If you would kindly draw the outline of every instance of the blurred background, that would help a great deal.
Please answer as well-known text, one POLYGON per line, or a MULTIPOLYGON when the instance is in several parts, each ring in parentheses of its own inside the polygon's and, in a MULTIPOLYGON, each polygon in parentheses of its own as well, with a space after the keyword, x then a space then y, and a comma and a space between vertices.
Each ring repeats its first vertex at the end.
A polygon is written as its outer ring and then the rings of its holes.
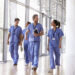
MULTIPOLYGON (((20 18, 20 22, 19 24, 22 28, 23 29, 25 28, 25 24, 27 21, 34 22, 32 21, 32 17, 34 14, 38 14, 39 16, 39 23, 41 23, 43 27, 44 31, 44 35, 41 37, 41 41, 39 55, 40 58, 39 59, 40 61, 39 62, 38 75, 51 75, 53 74, 48 74, 49 63, 50 61, 48 60, 50 60, 48 55, 47 46, 47 41, 48 39, 46 35, 47 35, 48 31, 51 27, 51 25, 50 25, 52 20, 55 19, 59 20, 61 23, 61 29, 62 29, 64 33, 63 42, 62 40, 61 57, 61 64, 60 68, 61 72, 60 75, 75 75, 75 0, 0 0, 0 73, 1 73, 0 75, 22 75, 20 74, 25 75, 34 75, 30 73, 33 73, 26 70, 28 69, 25 69, 24 62, 24 51, 21 52, 20 47, 19 50, 19 57, 21 61, 19 61, 19 65, 18 65, 17 69, 11 65, 12 63, 9 51, 9 46, 7 44, 7 37, 8 31, 10 27, 10 26, 14 24, 14 20, 16 17, 20 18), (31 74, 28 74, 29 73, 31 74)), ((31 68, 29 68, 30 70, 31 72, 31 68)), ((54 75, 56 75, 55 73, 54 75)))
MULTIPOLYGON (((66 16, 66 0, 0 0, 0 61, 6 61, 11 60, 10 54, 9 51, 9 47, 6 43, 7 41, 7 37, 8 31, 10 27, 10 26, 14 24, 14 20, 16 17, 20 18, 20 22, 19 24, 22 28, 23 29, 25 28, 25 24, 27 21, 34 22, 32 21, 32 17, 34 14, 38 14, 39 16, 39 21, 42 25, 44 29, 44 33, 46 33, 41 38, 40 53, 39 51, 40 55, 40 56, 44 56, 48 55, 47 48, 47 37, 46 35, 51 26, 50 26, 52 19, 56 19, 60 21, 61 23, 61 27, 64 33, 65 34, 66 16)), ((66 45, 65 41, 66 39, 65 35, 64 35, 63 39, 61 52, 62 54, 65 53, 65 49, 66 45)), ((23 59, 24 57, 24 50, 22 53, 21 50, 19 50, 19 55, 20 59, 23 59)))

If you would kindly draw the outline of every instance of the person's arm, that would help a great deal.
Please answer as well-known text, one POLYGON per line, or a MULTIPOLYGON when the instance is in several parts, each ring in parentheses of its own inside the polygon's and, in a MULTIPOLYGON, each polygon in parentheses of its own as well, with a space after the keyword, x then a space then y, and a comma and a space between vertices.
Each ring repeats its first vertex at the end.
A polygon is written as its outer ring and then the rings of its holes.
POLYGON ((10 32, 8 34, 7 44, 9 45, 9 44, 10 32))
POLYGON ((48 45, 47 49, 49 52, 49 45, 50 39, 48 37, 48 45))
POLYGON ((44 33, 42 25, 40 25, 40 33, 36 34, 38 33, 34 33, 34 35, 35 37, 42 36, 44 33))
POLYGON ((19 40, 20 38, 19 46, 20 44, 20 50, 23 51, 22 44, 23 38, 23 34, 20 34, 19 40))
POLYGON ((19 45, 22 46, 23 35, 22 32, 22 28, 20 28, 20 30, 19 35, 20 33, 19 38, 20 42, 19 40, 19 45))
POLYGON ((42 31, 41 32, 37 34, 38 33, 34 33, 35 38, 36 37, 41 36, 45 33, 42 31))
POLYGON ((60 37, 59 42, 59 48, 61 48, 62 38, 63 37, 60 37))
POLYGON ((28 36, 27 38, 29 32, 31 31, 27 30, 25 34, 25 40, 28 40, 28 36))
POLYGON ((23 40, 22 35, 21 33, 19 38, 20 38, 19 46, 20 44, 22 47, 22 38, 23 40))
POLYGON ((23 42, 24 37, 23 33, 22 36, 22 40, 23 42))

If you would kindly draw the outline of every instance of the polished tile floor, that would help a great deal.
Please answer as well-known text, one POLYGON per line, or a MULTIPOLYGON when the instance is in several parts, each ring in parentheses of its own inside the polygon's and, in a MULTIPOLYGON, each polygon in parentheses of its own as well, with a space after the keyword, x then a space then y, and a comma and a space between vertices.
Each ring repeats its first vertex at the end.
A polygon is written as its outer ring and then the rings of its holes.
MULTIPOLYGON (((52 73, 48 73, 49 67, 49 57, 47 56, 42 56, 44 57, 40 57, 39 60, 39 66, 37 70, 37 72, 33 72, 30 65, 29 66, 25 66, 24 60, 22 59, 20 59, 18 65, 17 66, 13 66, 13 65, 12 61, 8 61, 7 63, 0 63, 0 75, 57 75, 59 74, 56 74, 56 68, 53 73, 53 74, 52 73)), ((60 74, 59 75, 65 75, 63 73, 63 69, 61 64, 60 70, 60 74)))

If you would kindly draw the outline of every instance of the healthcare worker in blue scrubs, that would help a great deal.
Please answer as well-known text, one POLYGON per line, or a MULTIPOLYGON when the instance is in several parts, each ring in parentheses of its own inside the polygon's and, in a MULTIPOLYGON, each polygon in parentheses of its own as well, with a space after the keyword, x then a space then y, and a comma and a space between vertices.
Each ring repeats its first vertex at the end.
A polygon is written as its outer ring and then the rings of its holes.
POLYGON ((26 38, 25 36, 26 40, 28 39, 27 36, 29 32, 29 44, 30 52, 32 63, 32 70, 35 71, 36 71, 36 70, 38 66, 39 53, 40 43, 40 36, 44 35, 43 34, 43 28, 41 24, 39 23, 38 22, 38 15, 37 14, 33 15, 33 23, 31 23, 28 27, 28 29, 26 33, 26 38))
POLYGON ((11 56, 11 57, 13 60, 15 66, 17 66, 19 56, 18 53, 18 49, 19 45, 22 45, 22 37, 21 39, 22 35, 22 30, 20 26, 18 26, 20 19, 19 18, 15 18, 14 23, 15 21, 14 25, 11 26, 9 30, 8 38, 7 43, 9 44, 9 48, 11 56), (10 41, 9 42, 9 40, 10 40, 10 41))
POLYGON ((60 52, 61 44, 63 33, 61 29, 60 28, 60 22, 56 20, 53 20, 51 25, 54 27, 48 31, 48 49, 50 53, 50 67, 51 71, 50 69, 49 72, 53 72, 53 68, 54 70, 57 65, 59 70, 60 62, 60 52), (55 60, 54 58, 55 55, 55 60))
POLYGON ((28 29, 28 25, 32 23, 28 22, 25 24, 25 29, 21 32, 23 33, 24 45, 24 56, 26 65, 25 63, 26 67, 28 65, 30 60, 29 55, 29 50, 27 49, 29 49, 28 45, 29 47, 29 35, 28 33, 28 38, 27 36, 28 40, 25 40, 25 34, 28 29))

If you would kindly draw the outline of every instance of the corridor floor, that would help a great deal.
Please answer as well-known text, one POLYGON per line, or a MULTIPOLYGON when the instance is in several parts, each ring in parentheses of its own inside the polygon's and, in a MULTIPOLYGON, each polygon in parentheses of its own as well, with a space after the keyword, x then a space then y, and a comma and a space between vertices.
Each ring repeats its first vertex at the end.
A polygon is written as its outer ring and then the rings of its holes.
MULTIPOLYGON (((59 74, 56 74, 56 68, 53 73, 54 74, 48 73, 49 67, 49 57, 47 56, 42 56, 44 57, 40 57, 39 60, 39 66, 36 73, 32 71, 30 64, 29 66, 25 66, 24 60, 22 59, 20 59, 18 65, 17 66, 13 66, 13 65, 12 61, 8 61, 7 63, 0 63, 0 75, 57 75, 59 74)), ((65 75, 63 73, 63 69, 61 64, 60 70, 60 74, 59 75, 65 75)))

